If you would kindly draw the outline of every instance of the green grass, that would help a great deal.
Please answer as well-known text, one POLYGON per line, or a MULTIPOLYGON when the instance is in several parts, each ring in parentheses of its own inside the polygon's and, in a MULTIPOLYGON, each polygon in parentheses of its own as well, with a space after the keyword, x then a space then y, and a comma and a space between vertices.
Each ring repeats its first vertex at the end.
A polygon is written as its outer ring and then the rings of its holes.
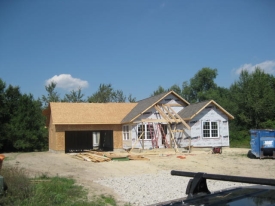
POLYGON ((81 186, 77 185, 73 179, 55 176, 57 177, 51 177, 51 178, 44 174, 42 174, 39 178, 31 179, 28 176, 27 172, 23 169, 15 167, 6 167, 1 170, 1 175, 3 176, 8 188, 4 195, 0 196, 0 205, 7 206, 48 206, 91 206, 89 205, 98 206, 116 206, 117 204, 115 200, 112 196, 105 196, 103 195, 94 197, 93 200, 88 200, 87 196, 88 192, 81 186))
POLYGON ((242 141, 230 141, 230 147, 233 148, 250 148, 251 146, 250 147, 250 142, 246 140, 242 141))

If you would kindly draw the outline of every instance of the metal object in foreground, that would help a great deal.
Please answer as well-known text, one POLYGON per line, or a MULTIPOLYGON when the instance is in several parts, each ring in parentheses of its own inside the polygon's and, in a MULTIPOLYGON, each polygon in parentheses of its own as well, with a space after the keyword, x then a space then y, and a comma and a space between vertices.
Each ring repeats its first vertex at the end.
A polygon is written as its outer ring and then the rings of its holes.
POLYGON ((271 205, 275 205, 275 179, 257 178, 236 176, 213 174, 188 172, 182 171, 178 171, 172 170, 170 175, 190 177, 194 179, 190 179, 186 189, 187 198, 182 198, 158 203, 152 205, 157 206, 196 206, 194 205, 213 206, 225 205, 228 206, 245 205, 256 206, 271 205), (235 182, 252 184, 252 186, 230 188, 215 192, 209 192, 206 179, 235 182))

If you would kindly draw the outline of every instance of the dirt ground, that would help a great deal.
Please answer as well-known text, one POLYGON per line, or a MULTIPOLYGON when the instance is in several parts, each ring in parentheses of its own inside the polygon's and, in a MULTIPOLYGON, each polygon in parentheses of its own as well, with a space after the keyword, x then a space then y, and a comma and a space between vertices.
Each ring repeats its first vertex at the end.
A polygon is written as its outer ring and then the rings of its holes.
POLYGON ((102 178, 117 177, 139 174, 155 174, 159 171, 164 170, 176 170, 196 172, 201 172, 218 174, 244 176, 267 178, 275 178, 275 160, 271 159, 260 159, 251 158, 249 154, 249 149, 241 149, 225 148, 221 154, 212 154, 210 149, 197 151, 193 150, 191 153, 176 153, 171 150, 160 149, 155 151, 148 151, 136 154, 142 155, 150 159, 150 161, 139 160, 123 161, 114 161, 98 163, 83 161, 74 158, 69 154, 64 154, 48 152, 18 153, 10 153, 4 154, 6 157, 3 164, 3 168, 10 165, 25 168, 31 176, 36 177, 43 175, 54 176, 61 176, 73 178, 80 184, 89 190, 89 195, 108 194, 116 198, 119 194, 112 190, 96 183, 94 181, 102 178), (187 157, 184 159, 177 158, 179 155, 187 157))

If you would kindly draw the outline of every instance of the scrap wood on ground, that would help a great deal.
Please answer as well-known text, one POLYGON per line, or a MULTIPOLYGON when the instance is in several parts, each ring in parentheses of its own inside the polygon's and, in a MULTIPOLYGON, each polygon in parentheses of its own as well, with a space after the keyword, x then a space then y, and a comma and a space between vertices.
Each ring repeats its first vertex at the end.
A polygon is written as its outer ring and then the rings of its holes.
POLYGON ((113 161, 120 161, 137 160, 151 160, 140 155, 134 155, 130 154, 124 155, 126 154, 120 154, 108 152, 89 151, 87 151, 82 153, 77 153, 72 156, 74 158, 85 161, 94 162, 108 162, 112 160, 113 161))

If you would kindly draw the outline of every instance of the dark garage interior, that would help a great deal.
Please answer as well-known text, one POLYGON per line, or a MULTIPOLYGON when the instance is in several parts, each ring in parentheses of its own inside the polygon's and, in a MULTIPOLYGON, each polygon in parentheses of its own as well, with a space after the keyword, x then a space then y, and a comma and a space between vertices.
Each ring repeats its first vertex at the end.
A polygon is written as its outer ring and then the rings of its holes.
POLYGON ((93 133, 100 133, 100 135, 98 147, 95 148, 102 151, 113 151, 113 131, 111 130, 97 130, 95 131, 65 131, 65 153, 78 152, 82 152, 86 150, 91 150, 95 149, 94 146, 93 137, 93 133))

